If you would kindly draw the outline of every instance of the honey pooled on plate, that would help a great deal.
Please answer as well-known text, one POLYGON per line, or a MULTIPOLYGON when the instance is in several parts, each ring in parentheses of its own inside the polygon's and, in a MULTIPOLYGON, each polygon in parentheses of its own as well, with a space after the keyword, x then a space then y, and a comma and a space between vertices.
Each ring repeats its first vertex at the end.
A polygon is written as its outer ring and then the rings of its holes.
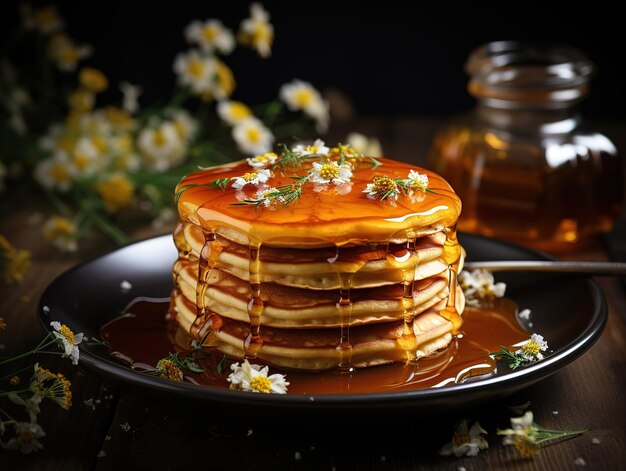
POLYGON ((455 228, 462 204, 448 183, 433 172, 386 158, 374 159, 358 155, 348 147, 327 148, 320 144, 252 158, 193 172, 178 184, 176 194, 180 221, 173 234, 179 256, 173 267, 172 317, 196 341, 236 359, 258 359, 278 367, 308 371, 359 368, 398 362, 414 362, 447 348, 462 323, 463 296, 455 277, 462 264, 463 251, 457 240, 455 228))

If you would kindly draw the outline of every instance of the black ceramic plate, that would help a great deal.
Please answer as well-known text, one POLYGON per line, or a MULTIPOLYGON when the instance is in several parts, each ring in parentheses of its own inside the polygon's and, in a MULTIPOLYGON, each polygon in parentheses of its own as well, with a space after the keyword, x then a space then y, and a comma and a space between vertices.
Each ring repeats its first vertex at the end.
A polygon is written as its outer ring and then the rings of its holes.
MULTIPOLYGON (((547 339, 553 352, 547 359, 530 366, 512 371, 502 368, 488 377, 442 388, 387 393, 339 395, 263 395, 184 383, 176 383, 137 373, 117 363, 96 347, 83 346, 80 359, 83 365, 115 379, 150 391, 236 406, 238 411, 251 407, 266 412, 289 409, 301 412, 325 412, 336 410, 347 412, 410 410, 415 413, 462 408, 512 393, 541 380, 577 358, 599 338, 607 319, 607 309, 602 293, 594 282, 585 277, 509 273, 498 275, 498 280, 507 282, 507 296, 515 300, 520 307, 532 309, 533 331, 541 333, 547 339)), ((130 245, 76 267, 59 277, 46 289, 40 301, 39 314, 42 323, 48 331, 53 320, 70 325, 75 332, 84 332, 87 337, 98 336, 100 326, 118 315, 131 300, 139 296, 167 298, 171 289, 171 269, 176 253, 171 236, 161 236, 130 245), (121 290, 120 285, 126 279, 133 287, 127 291, 121 290)), ((546 259, 544 255, 512 245, 481 237, 462 234, 460 238, 471 260, 521 260, 546 259)))

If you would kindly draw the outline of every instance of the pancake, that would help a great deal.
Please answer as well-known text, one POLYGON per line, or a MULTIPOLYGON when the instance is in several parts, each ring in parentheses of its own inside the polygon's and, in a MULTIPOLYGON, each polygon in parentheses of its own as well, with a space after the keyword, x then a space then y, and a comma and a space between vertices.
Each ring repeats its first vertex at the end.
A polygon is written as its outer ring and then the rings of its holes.
POLYGON ((199 340, 234 358, 258 358, 268 363, 287 368, 317 371, 339 367, 367 367, 399 361, 416 361, 446 347, 461 325, 464 298, 456 283, 456 273, 463 262, 463 251, 456 240, 455 226, 461 203, 447 183, 434 173, 388 159, 379 159, 380 166, 373 166, 371 159, 350 154, 343 160, 333 153, 297 159, 286 151, 280 156, 240 161, 195 172, 184 178, 177 187, 178 209, 181 220, 173 235, 180 256, 172 268, 174 283, 172 313, 180 327, 199 340), (316 172, 322 167, 349 169, 350 181, 324 182, 316 172), (239 188, 233 183, 255 178, 259 161, 268 161, 266 186, 251 183, 239 188), (372 197, 372 183, 385 178, 394 191, 372 197), (418 172, 428 177, 427 186, 419 187, 406 178, 418 172))

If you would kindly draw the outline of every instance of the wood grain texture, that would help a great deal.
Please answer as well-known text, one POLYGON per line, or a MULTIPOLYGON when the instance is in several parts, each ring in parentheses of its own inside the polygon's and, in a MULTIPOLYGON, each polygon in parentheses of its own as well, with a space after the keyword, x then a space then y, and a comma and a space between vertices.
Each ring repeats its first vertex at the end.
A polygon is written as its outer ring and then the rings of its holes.
MULTIPOLYGON (((44 451, 28 456, 0 449, 0 470, 25 469, 184 469, 197 462, 207 469, 297 469, 437 470, 441 469, 576 470, 575 459, 582 458, 587 464, 586 469, 620 469, 626 461, 626 405, 624 401, 626 386, 626 293, 617 279, 598 279, 609 303, 609 320, 606 330, 596 344, 580 358, 547 379, 512 396, 457 414, 428 420, 418 417, 390 417, 384 421, 349 424, 338 431, 340 417, 320 428, 304 423, 284 429, 279 416, 273 424, 242 420, 224 423, 215 419, 208 405, 191 409, 174 397, 154 397, 141 390, 123 389, 109 383, 95 373, 51 356, 41 359, 46 367, 64 373, 73 383, 74 405, 69 413, 46 403, 39 419, 47 433, 44 451), (507 407, 530 401, 537 422, 546 427, 561 429, 589 429, 582 436, 543 447, 540 455, 531 460, 521 458, 512 447, 503 447, 495 429, 508 427, 512 413, 507 407), (455 422, 462 416, 478 420, 489 432, 490 449, 473 458, 441 458, 436 451, 450 438, 455 422)), ((36 317, 36 304, 45 287, 59 274, 79 262, 114 249, 110 243, 97 238, 75 255, 61 255, 41 243, 37 224, 31 224, 32 202, 29 198, 5 198, 1 203, 0 231, 21 248, 33 250, 33 264, 21 285, 0 288, 0 315, 5 317, 9 328, 0 334, 1 355, 8 355, 35 345, 45 333, 36 317)), ((380 137, 389 154, 405 160, 422 164, 435 124, 428 120, 396 119, 384 121, 365 120, 351 127, 380 137)), ((577 259, 606 260, 606 251, 598 244, 568 257, 577 259)), ((134 233, 134 240, 153 235, 152 231, 144 227, 134 233)), ((334 139, 343 140, 345 133, 340 129, 334 139)))

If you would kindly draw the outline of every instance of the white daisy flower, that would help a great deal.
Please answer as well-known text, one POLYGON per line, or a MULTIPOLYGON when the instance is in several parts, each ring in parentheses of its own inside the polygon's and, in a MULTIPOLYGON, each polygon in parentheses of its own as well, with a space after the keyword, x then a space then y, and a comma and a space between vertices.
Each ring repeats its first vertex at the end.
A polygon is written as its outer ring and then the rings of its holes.
POLYGON ((123 109, 132 114, 136 113, 139 109, 139 103, 138 101, 139 97, 142 93, 142 87, 123 81, 119 86, 121 92, 123 96, 122 105, 123 109))
POLYGON ((241 22, 239 34, 239 38, 242 43, 255 49, 261 57, 266 58, 271 55, 271 48, 274 36, 274 30, 273 26, 269 21, 270 16, 260 3, 253 3, 250 7, 250 17, 241 22))
POLYGON ((488 433, 480 425, 477 420, 468 431, 468 420, 464 418, 456 427, 451 442, 447 443, 440 449, 439 454, 445 456, 449 456, 453 454, 457 457, 464 456, 476 456, 482 450, 488 448, 488 441, 481 435, 488 433))
POLYGON ((521 356, 528 361, 533 362, 541 360, 544 358, 543 354, 540 352, 545 352, 548 348, 548 344, 542 336, 533 332, 530 339, 522 345, 520 349, 515 352, 521 356))
POLYGON ((166 116, 171 119, 171 121, 181 139, 188 142, 194 137, 198 129, 198 124, 185 109, 175 109, 167 111, 166 116))
POLYGON ((239 190, 249 184, 258 186, 266 182, 270 178, 271 174, 268 169, 263 169, 256 172, 245 173, 244 175, 237 177, 232 178, 232 188, 239 190))
POLYGON ((330 148, 325 145, 325 142, 320 139, 316 139, 312 145, 307 145, 299 144, 295 146, 292 150, 293 153, 299 156, 318 155, 322 155, 327 156, 330 150, 330 148))
POLYGON ((197 50, 191 50, 186 53, 177 54, 174 64, 174 71, 178 76, 178 80, 181 85, 189 87, 193 93, 200 95, 207 93, 211 93, 214 85, 216 70, 216 62, 214 58, 203 53, 197 50))
POLYGON ((427 174, 422 174, 412 169, 409 173, 408 177, 405 181, 410 188, 415 189, 422 191, 426 190, 429 184, 429 180, 427 174))
POLYGON ((231 126, 234 126, 252 117, 252 113, 249 107, 240 102, 236 101, 222 100, 217 105, 217 112, 220 118, 231 126))
POLYGON ((73 165, 75 174, 79 176, 86 176, 93 175, 96 171, 100 169, 101 159, 101 154, 91 138, 87 137, 83 137, 78 140, 70 157, 71 163, 73 165))
POLYGON ((389 200, 397 200, 400 190, 398 184, 392 179, 387 176, 374 177, 374 178, 372 183, 368 183, 362 193, 366 193, 368 198, 372 199, 389 200))
POLYGON ((458 279, 459 284, 464 292, 467 304, 473 306, 479 306, 481 301, 505 296, 506 284, 501 282, 496 283, 492 274, 486 270, 477 269, 470 272, 464 270, 459 274, 458 279))
POLYGON ((280 90, 279 95, 281 99, 291 111, 296 111, 301 110, 315 121, 318 132, 326 132, 330 119, 328 103, 324 100, 319 92, 309 83, 295 78, 292 82, 283 85, 280 90))
POLYGON ((76 171, 65 152, 57 151, 53 157, 42 161, 37 164, 34 174, 39 183, 46 188, 57 189, 62 192, 68 191, 71 188, 73 180, 76 175, 76 171))
POLYGON ((352 170, 350 164, 343 164, 339 165, 337 162, 331 161, 322 163, 318 162, 313 162, 309 180, 314 183, 322 184, 324 185, 332 182, 334 185, 340 185, 349 182, 352 176, 352 170))
POLYGON ((43 449, 43 446, 38 439, 44 437, 45 433, 39 424, 30 422, 18 422, 13 425, 16 435, 17 436, 12 438, 5 444, 1 444, 4 449, 17 450, 25 454, 30 454, 31 452, 43 449))
POLYGON ((184 157, 187 149, 185 143, 181 138, 176 126, 172 122, 166 121, 156 126, 143 129, 139 134, 137 141, 137 145, 142 154, 144 163, 148 169, 159 171, 165 171, 181 161, 184 157))
POLYGON ((42 225, 42 232, 44 239, 58 249, 64 252, 74 252, 78 249, 77 236, 77 226, 70 220, 61 216, 52 216, 42 225))
POLYGON ((216 51, 222 54, 230 54, 234 48, 235 44, 234 38, 232 32, 224 26, 220 20, 214 19, 210 19, 205 21, 194 21, 185 28, 185 35, 188 42, 197 44, 206 52, 211 53, 216 51))
POLYGON ((274 139, 274 137, 270 130, 259 120, 255 118, 250 118, 232 127, 232 137, 238 146, 240 151, 245 154, 255 155, 259 155, 267 153, 271 150, 274 139))
POLYGON ((84 335, 83 333, 74 334, 72 330, 67 326, 56 321, 54 321, 49 324, 54 328, 53 334, 59 342, 59 345, 64 352, 62 356, 71 358, 73 365, 78 365, 79 353, 78 345, 82 342, 84 335))
POLYGON ((378 157, 382 156, 382 148, 380 142, 377 138, 365 136, 364 134, 353 132, 347 136, 346 143, 359 154, 372 157, 378 157))
POLYGON ((246 359, 243 364, 235 363, 230 366, 233 372, 229 375, 228 380, 231 384, 230 388, 233 389, 261 393, 267 393, 286 394, 289 383, 286 380, 285 376, 281 374, 275 374, 268 376, 269 369, 268 366, 261 367, 261 365, 251 364, 246 359))
POLYGON ((274 164, 278 159, 277 154, 273 152, 269 152, 264 154, 255 156, 256 157, 248 158, 246 159, 249 165, 255 168, 262 168, 270 166, 274 164))

